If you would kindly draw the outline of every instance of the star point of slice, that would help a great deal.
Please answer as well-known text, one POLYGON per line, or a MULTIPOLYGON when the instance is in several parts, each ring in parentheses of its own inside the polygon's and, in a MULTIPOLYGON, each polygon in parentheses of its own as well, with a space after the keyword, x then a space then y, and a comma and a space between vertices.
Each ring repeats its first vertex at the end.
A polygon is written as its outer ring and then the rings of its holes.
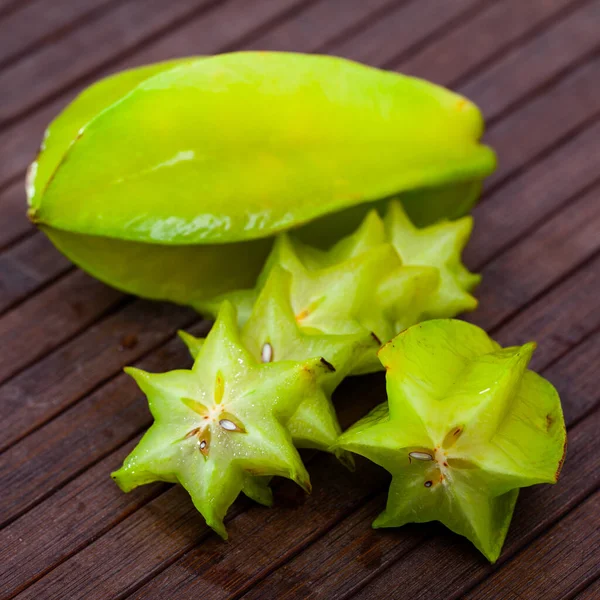
POLYGON ((397 527, 409 522, 440 521, 453 531, 467 537, 492 563, 498 558, 509 526, 519 488, 536 484, 556 482, 564 456, 566 434, 559 396, 549 382, 527 369, 535 344, 502 349, 479 328, 461 321, 441 319, 424 322, 408 329, 382 348, 379 355, 387 371, 388 403, 381 405, 343 434, 337 443, 341 447, 365 456, 392 473, 392 480, 386 510, 375 520, 374 527, 397 527))
POLYGON ((479 275, 469 272, 461 260, 461 254, 470 236, 473 225, 473 218, 469 216, 463 217, 455 221, 444 221, 422 228, 414 227, 399 201, 391 201, 385 219, 387 237, 396 249, 405 265, 426 266, 437 268, 440 278, 440 283, 435 293, 429 295, 426 303, 422 306, 423 318, 434 318, 451 317, 465 311, 475 310, 478 301, 469 292, 482 280, 479 275))
POLYGON ((229 303, 224 303, 213 328, 199 349, 192 369, 153 374, 134 368, 126 369, 147 396, 154 423, 121 467, 113 476, 120 487, 126 491, 153 481, 180 482, 189 493, 196 507, 206 519, 207 524, 223 537, 227 535, 223 521, 226 511, 241 491, 262 503, 270 503, 270 492, 265 488, 268 478, 277 475, 292 479, 304 489, 310 491, 309 476, 285 426, 305 397, 315 393, 318 378, 330 369, 318 359, 261 364, 249 353, 240 340, 235 311, 229 303))

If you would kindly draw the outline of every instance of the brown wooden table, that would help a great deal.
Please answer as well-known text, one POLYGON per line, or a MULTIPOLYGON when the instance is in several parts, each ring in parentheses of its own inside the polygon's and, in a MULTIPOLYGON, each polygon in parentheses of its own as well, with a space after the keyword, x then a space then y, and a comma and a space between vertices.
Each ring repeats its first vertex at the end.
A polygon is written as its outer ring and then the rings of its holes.
MULTIPOLYGON (((0 0, 0 523, 0 596, 23 599, 348 598, 600 598, 599 569, 600 454, 598 450, 600 374, 600 1, 589 0, 0 0), (207 326, 190 310, 126 297, 73 268, 25 218, 24 172, 36 151, 46 124, 82 87, 115 70, 185 54, 214 53, 244 48, 330 53, 428 78, 464 93, 481 106, 488 121, 487 141, 499 152, 499 168, 474 212, 477 228, 466 255, 468 266, 484 274, 478 311, 468 317, 506 344, 540 341, 532 365, 559 387, 569 428, 569 452, 559 484, 523 490, 500 562, 492 568, 467 542, 434 524, 374 532, 369 523, 383 506, 388 478, 379 468, 360 460, 355 475, 347 472, 326 455, 306 455, 315 492, 307 499, 287 482, 276 482, 277 509, 271 511, 240 500, 228 518, 231 541, 225 544, 209 531, 180 488, 154 484, 123 495, 109 478, 151 421, 144 398, 120 369, 128 363, 159 371, 189 364, 186 351, 174 335, 177 327, 205 333, 207 326)), ((382 376, 370 376, 343 385, 335 399, 345 426, 385 397, 382 376)))

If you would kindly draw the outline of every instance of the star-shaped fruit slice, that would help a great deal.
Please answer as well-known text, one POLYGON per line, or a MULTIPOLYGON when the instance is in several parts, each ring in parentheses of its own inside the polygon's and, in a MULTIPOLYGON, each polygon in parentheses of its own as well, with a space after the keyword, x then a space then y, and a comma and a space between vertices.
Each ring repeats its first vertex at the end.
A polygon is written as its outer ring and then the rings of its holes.
MULTIPOLYGON (((360 329, 355 333, 337 335, 322 333, 314 329, 305 329, 299 325, 290 302, 292 275, 278 265, 274 265, 264 286, 260 292, 250 316, 241 331, 241 339, 245 346, 256 359, 266 363, 285 360, 304 361, 308 358, 320 359, 328 368, 319 378, 313 394, 306 396, 287 425, 297 447, 329 451, 341 432, 336 413, 331 401, 333 391, 359 361, 367 354, 374 357, 380 346, 379 342, 368 330, 360 329)), ((187 333, 181 336, 193 355, 198 352, 202 342, 187 333)), ((354 464, 350 454, 338 448, 335 453, 346 464, 354 464)))
POLYGON ((476 326, 457 320, 442 319, 424 322, 405 331, 381 349, 379 356, 387 372, 388 403, 378 407, 341 436, 338 446, 365 456, 390 471, 392 478, 386 510, 374 521, 373 527, 395 527, 411 522, 440 521, 454 532, 466 536, 492 563, 498 558, 510 523, 519 488, 536 484, 556 482, 564 458, 566 435, 562 410, 557 392, 550 383, 527 368, 535 344, 503 349, 476 326))
POLYGON ((435 292, 429 295, 425 303, 421 305, 422 319, 431 318, 451 317, 465 311, 474 310, 478 301, 469 293, 480 281, 480 276, 469 272, 461 261, 461 254, 470 236, 473 225, 472 216, 463 217, 455 221, 444 221, 422 228, 414 227, 399 201, 391 201, 389 206, 385 221, 387 239, 393 244, 400 256, 404 265, 425 266, 434 267, 438 270, 440 282, 435 292))
POLYGON ((319 359, 260 363, 248 352, 240 340, 235 311, 230 303, 225 302, 211 331, 201 347, 191 370, 180 370, 159 374, 152 374, 133 368, 127 369, 147 396, 154 423, 121 467, 112 475, 124 492, 156 480, 181 483, 190 494, 195 506, 213 529, 223 537, 228 537, 222 520, 241 490, 260 502, 269 503, 271 497, 263 479, 277 475, 292 479, 306 490, 310 490, 309 477, 285 426, 305 397, 314 395, 319 377, 331 369, 319 359))

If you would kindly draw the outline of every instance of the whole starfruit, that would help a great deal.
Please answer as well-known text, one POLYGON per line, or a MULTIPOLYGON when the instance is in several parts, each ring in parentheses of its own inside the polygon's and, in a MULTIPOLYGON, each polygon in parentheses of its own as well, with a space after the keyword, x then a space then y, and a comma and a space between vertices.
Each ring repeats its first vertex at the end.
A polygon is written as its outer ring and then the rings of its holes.
POLYGON ((325 248, 356 227, 370 207, 382 207, 388 197, 399 195, 411 219, 419 225, 464 214, 478 196, 482 179, 494 170, 494 152, 477 142, 483 130, 480 112, 470 101, 425 81, 375 69, 335 57, 268 52, 245 52, 183 59, 128 71, 105 79, 82 93, 50 126, 28 176, 29 216, 71 260, 105 282, 131 293, 193 305, 230 290, 252 286, 278 232, 304 226, 300 233, 305 240, 325 248))
POLYGON ((379 406, 345 432, 338 441, 339 447, 361 454, 388 470, 392 475, 386 510, 373 522, 373 527, 396 527, 411 522, 440 521, 453 531, 466 537, 493 563, 498 558, 509 527, 519 488, 541 483, 556 483, 563 462, 566 445, 566 432, 559 396, 551 383, 526 368, 536 345, 502 348, 476 326, 458 320, 432 320, 411 327, 382 348, 378 354, 386 370, 388 402, 379 406))

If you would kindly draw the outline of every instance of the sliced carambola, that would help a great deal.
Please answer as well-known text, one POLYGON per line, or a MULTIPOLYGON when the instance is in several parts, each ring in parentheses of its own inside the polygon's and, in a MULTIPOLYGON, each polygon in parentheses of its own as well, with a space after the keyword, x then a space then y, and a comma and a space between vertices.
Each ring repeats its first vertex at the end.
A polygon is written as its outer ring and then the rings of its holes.
POLYGON ((527 368, 535 344, 503 349, 476 326, 455 320, 433 320, 411 327, 381 349, 380 358, 387 371, 388 404, 381 405, 343 434, 338 442, 341 447, 365 456, 393 473, 386 510, 373 522, 373 527, 395 527, 410 522, 440 521, 455 532, 465 536, 492 562, 498 558, 508 529, 519 488, 539 483, 557 482, 565 451, 566 433, 559 396, 550 383, 527 368))
MULTIPOLYGON (((341 240, 327 252, 303 243, 289 234, 279 236, 254 289, 227 294, 197 306, 201 311, 214 315, 222 299, 230 299, 237 307, 241 323, 247 319, 258 294, 275 266, 283 267, 292 274, 290 301, 299 323, 304 328, 332 334, 356 332, 364 328, 372 332, 384 343, 402 330, 426 318, 454 315, 476 307, 477 301, 469 292, 480 278, 470 273, 461 263, 461 252, 468 239, 472 226, 472 219, 468 216, 453 222, 446 221, 422 228, 415 228, 398 201, 390 201, 384 220, 374 211, 369 213, 355 232, 341 240)), ((357 363, 351 373, 356 374, 380 369, 381 365, 372 352, 361 363, 357 363)))
POLYGON ((306 490, 310 489, 309 478, 285 425, 304 398, 314 393, 319 376, 331 369, 319 359, 299 361, 258 362, 245 348, 239 339, 235 311, 229 303, 224 303, 214 327, 203 344, 191 370, 179 370, 161 374, 152 374, 136 369, 127 369, 147 396, 154 423, 113 477, 124 492, 156 480, 181 483, 190 494, 196 507, 213 529, 223 537, 228 537, 223 522, 226 511, 241 491, 260 502, 269 503, 270 495, 264 478, 277 475, 293 479, 306 490))
POLYGON ((481 277, 468 271, 461 261, 461 254, 470 236, 473 225, 473 217, 467 216, 451 222, 444 220, 430 226, 421 228, 415 227, 398 201, 392 201, 389 206, 385 219, 386 236, 399 254, 404 265, 414 265, 436 267, 439 277, 439 282, 434 292, 428 295, 424 302, 419 306, 420 312, 419 320, 432 318, 451 317, 465 311, 474 310, 477 306, 477 300, 469 293, 480 281, 481 277))
MULTIPOLYGON (((245 346, 256 359, 267 363, 291 360, 304 361, 310 358, 320 358, 326 370, 318 379, 314 391, 305 397, 287 425, 296 446, 328 451, 341 432, 337 417, 331 401, 331 395, 334 390, 366 353, 374 356, 380 345, 368 330, 359 330, 354 333, 336 335, 321 333, 315 330, 308 330, 300 326, 290 304, 291 273, 276 265, 272 270, 254 305, 251 315, 242 329, 241 339, 245 346)), ((182 337, 194 356, 202 346, 202 341, 185 333, 182 337)), ((343 462, 352 464, 352 458, 344 451, 337 448, 336 453, 343 462)))

